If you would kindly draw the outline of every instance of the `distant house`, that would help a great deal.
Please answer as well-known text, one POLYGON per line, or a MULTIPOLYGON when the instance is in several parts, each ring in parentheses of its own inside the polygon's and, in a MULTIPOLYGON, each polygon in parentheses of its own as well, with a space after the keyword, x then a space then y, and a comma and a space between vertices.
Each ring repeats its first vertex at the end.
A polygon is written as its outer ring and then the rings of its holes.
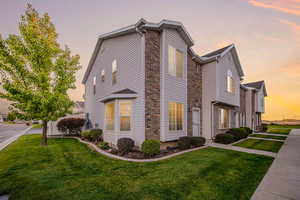
POLYGON ((241 84, 244 75, 235 46, 231 45, 202 56, 197 55, 191 48, 194 42, 182 23, 168 20, 163 20, 157 24, 141 19, 136 24, 99 36, 98 40, 82 82, 85 86, 85 111, 89 116, 93 126, 103 129, 103 136, 105 141, 116 144, 118 139, 124 137, 130 137, 140 146, 145 139, 154 139, 163 142, 175 140, 182 136, 202 136, 208 139, 213 139, 217 134, 226 132, 229 128, 238 127, 246 125, 254 129, 261 124, 261 114, 265 111, 260 107, 266 94, 265 85, 262 89, 241 84), (248 123, 248 118, 254 119, 254 123, 248 123), (252 112, 248 112, 248 106, 255 105, 250 108, 252 112), (250 89, 253 95, 247 94, 250 89))

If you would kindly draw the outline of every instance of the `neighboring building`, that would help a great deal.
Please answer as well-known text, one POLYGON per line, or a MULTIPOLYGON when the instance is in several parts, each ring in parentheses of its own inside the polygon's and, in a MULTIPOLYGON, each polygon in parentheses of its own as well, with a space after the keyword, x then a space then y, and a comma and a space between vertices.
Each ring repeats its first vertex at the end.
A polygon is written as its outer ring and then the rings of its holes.
POLYGON ((203 56, 196 55, 191 48, 194 43, 184 26, 179 22, 164 20, 158 23, 151 23, 141 18, 136 24, 99 36, 97 43, 82 82, 85 86, 85 111, 88 115, 94 127, 103 129, 103 136, 105 141, 115 144, 120 137, 131 137, 139 146, 146 139, 155 139, 163 142, 175 140, 182 136, 203 136, 210 139, 219 133, 224 132, 230 128, 240 126, 240 96, 241 80, 244 75, 234 44, 203 56))
POLYGON ((9 108, 9 102, 7 100, 1 99, 0 100, 0 122, 6 121, 7 117, 7 115, 9 111, 8 106, 9 108))

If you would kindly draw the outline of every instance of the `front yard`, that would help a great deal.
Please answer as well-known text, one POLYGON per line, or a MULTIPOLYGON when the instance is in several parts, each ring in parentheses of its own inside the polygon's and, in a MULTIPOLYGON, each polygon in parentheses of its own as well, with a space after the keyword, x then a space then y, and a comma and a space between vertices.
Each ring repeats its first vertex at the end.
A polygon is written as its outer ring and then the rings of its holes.
POLYGON ((271 139, 284 140, 288 137, 284 136, 278 136, 270 135, 256 134, 252 134, 248 136, 251 136, 249 137, 264 138, 271 139))
POLYGON ((274 159, 269 157, 215 148, 211 147, 177 156, 163 161, 147 163, 137 163, 115 160, 101 155, 74 139, 50 139, 48 148, 40 146, 40 135, 27 135, 22 137, 7 148, 0 152, 0 194, 9 194, 11 199, 103 199, 117 200, 130 199, 191 199, 224 199, 249 199, 274 159))
POLYGON ((277 153, 280 149, 283 144, 283 142, 277 141, 272 141, 256 139, 250 139, 250 138, 236 144, 233 145, 236 146, 252 149, 255 149, 260 150, 273 152, 277 153))

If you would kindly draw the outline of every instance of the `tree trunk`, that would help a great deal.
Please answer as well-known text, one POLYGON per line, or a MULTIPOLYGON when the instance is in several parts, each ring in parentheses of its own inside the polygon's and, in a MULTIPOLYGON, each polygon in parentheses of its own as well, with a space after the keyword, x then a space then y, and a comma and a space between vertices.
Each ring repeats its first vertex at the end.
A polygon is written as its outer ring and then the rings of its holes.
POLYGON ((42 143, 40 143, 44 146, 47 146, 47 124, 48 122, 47 121, 43 121, 43 128, 42 139, 42 143))

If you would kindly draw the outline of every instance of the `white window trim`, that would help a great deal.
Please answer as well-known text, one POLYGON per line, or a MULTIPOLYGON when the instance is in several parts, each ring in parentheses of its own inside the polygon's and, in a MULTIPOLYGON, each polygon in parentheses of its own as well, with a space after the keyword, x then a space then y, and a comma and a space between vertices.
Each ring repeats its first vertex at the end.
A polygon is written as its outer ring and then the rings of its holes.
POLYGON ((218 129, 221 130, 226 130, 231 128, 231 110, 230 109, 222 108, 217 109, 219 110, 219 114, 218 112, 219 116, 219 124, 218 129), (228 121, 229 125, 228 123, 228 128, 222 128, 221 125, 221 109, 228 110, 229 116, 228 121))
POLYGON ((132 132, 133 128, 133 102, 132 100, 125 99, 123 100, 118 100, 118 117, 117 115, 118 119, 118 127, 121 134, 128 134, 132 132), (130 102, 131 106, 130 119, 130 129, 129 131, 125 131, 121 130, 120 125, 121 121, 120 117, 121 119, 121 115, 120 110, 121 112, 120 106, 121 108, 120 104, 123 102, 130 102))

